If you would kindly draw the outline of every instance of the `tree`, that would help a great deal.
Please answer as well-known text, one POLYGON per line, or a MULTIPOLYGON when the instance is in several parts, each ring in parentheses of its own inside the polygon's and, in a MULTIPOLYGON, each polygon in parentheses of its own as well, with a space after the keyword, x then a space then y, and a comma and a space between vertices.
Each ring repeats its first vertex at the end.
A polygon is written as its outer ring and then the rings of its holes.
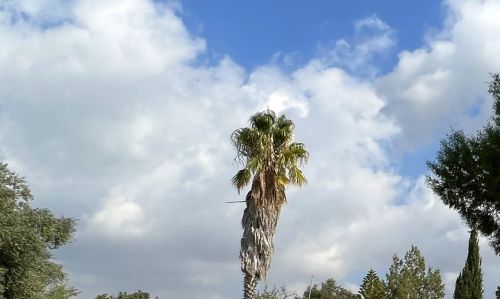
POLYGON ((454 292, 453 297, 454 299, 463 298, 464 298, 463 295, 466 291, 465 290, 463 281, 462 277, 462 273, 459 273, 459 274, 456 280, 454 292))
MULTIPOLYGON (((107 295, 109 294, 103 294, 99 295, 94 299, 150 299, 150 294, 146 292, 142 292, 141 290, 137 290, 139 291, 129 294, 126 292, 119 292, 117 296, 107 295)), ((158 297, 155 298, 158 299, 158 297)))
POLYGON ((281 299, 296 298, 296 293, 294 292, 287 291, 285 287, 276 288, 276 287, 270 289, 266 286, 264 290, 261 292, 257 293, 256 298, 257 299, 281 299))
POLYGON ((286 202, 285 187, 289 184, 300 186, 306 183, 306 179, 299 167, 308 160, 308 153, 303 144, 293 142, 294 123, 284 116, 277 117, 273 111, 268 110, 255 114, 250 119, 250 127, 241 128, 234 131, 231 137, 234 146, 237 152, 237 158, 244 167, 231 179, 238 192, 252 181, 251 189, 246 196, 246 206, 242 219, 243 235, 241 241, 240 257, 241 261, 241 269, 244 274, 244 299, 254 299, 257 282, 265 277, 270 265, 273 252, 273 239, 281 208, 286 202))
POLYGON ((496 299, 500 299, 500 285, 498 288, 497 286, 497 291, 495 293, 496 299))
POLYGON ((303 298, 309 298, 309 292, 311 291, 310 299, 357 299, 358 297, 350 291, 337 284, 337 282, 333 279, 329 279, 320 285, 322 286, 314 285, 311 290, 309 286, 304 292, 303 298))
POLYGON ((379 278, 374 270, 371 268, 363 280, 359 292, 363 299, 385 299, 385 294, 384 285, 383 281, 379 278))
POLYGON ((47 209, 31 208, 30 203, 33 199, 30 189, 24 179, 8 169, 7 164, 0 163, 0 299, 29 299, 42 297, 54 287, 65 285, 65 275, 61 266, 52 261, 51 249, 55 249, 69 242, 75 230, 75 220, 64 217, 57 218, 47 209))
POLYGON ((494 101, 494 113, 492 118, 475 136, 466 136, 463 131, 453 131, 443 140, 435 161, 426 163, 432 174, 426 178, 429 185, 445 204, 456 210, 471 229, 476 229, 482 234, 490 239, 490 243, 496 254, 500 254, 500 219, 498 215, 500 211, 500 92, 500 74, 493 74, 489 89, 494 101))
POLYGON ((444 288, 439 270, 434 270, 430 268, 426 268, 425 260, 420 251, 416 246, 412 246, 410 250, 405 254, 404 261, 395 256, 393 258, 393 262, 387 275, 386 288, 385 292, 388 299, 412 298, 413 299, 435 299, 444 298, 444 288))
POLYGON ((464 267, 462 271, 459 275, 456 282, 454 294, 454 299, 483 299, 483 279, 481 267, 481 260, 479 250, 478 236, 476 231, 472 230, 470 234, 467 259, 464 267))
POLYGON ((69 299, 69 298, 77 296, 80 292, 76 289, 72 287, 69 287, 66 282, 58 282, 58 283, 51 286, 47 288, 47 289, 43 295, 36 299, 69 299))
POLYGON ((393 261, 389 269, 389 273, 386 276, 385 291, 387 298, 391 299, 394 298, 399 298, 401 297, 400 293, 402 292, 401 281, 401 277, 402 277, 401 273, 403 264, 403 261, 399 259, 400 258, 396 255, 393 256, 393 261))

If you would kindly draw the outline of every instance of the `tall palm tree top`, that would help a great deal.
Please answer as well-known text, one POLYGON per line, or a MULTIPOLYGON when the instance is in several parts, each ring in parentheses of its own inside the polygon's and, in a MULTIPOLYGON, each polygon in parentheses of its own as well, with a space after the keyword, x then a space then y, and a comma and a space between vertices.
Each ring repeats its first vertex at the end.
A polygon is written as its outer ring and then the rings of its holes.
POLYGON ((290 183, 296 185, 301 186, 307 182, 306 178, 303 174, 299 167, 307 162, 309 155, 303 144, 294 142, 294 123, 283 115, 277 117, 275 113, 270 109, 254 114, 250 119, 250 126, 238 129, 234 131, 231 137, 232 142, 237 152, 236 158, 244 167, 232 178, 232 182, 239 191, 251 181, 252 177, 262 173, 270 174, 274 175, 279 186, 283 188, 290 183))

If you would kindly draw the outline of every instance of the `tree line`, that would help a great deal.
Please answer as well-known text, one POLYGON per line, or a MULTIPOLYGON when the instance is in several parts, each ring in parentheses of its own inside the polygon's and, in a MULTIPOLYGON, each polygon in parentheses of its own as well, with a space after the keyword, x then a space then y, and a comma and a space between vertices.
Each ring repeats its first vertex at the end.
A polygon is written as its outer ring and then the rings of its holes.
MULTIPOLYGON (((301 296, 288 290, 284 287, 279 288, 265 289, 257 294, 256 299, 357 299, 401 299, 405 298, 418 299, 440 299, 445 297, 444 286, 439 270, 427 266, 424 257, 421 252, 416 246, 412 246, 402 259, 394 255, 387 274, 382 278, 371 268, 366 275, 358 291, 354 292, 343 287, 332 278, 306 289, 301 296)), ((482 287, 482 274, 477 233, 473 230, 469 242, 469 251, 466 263, 457 281, 453 299, 471 299, 482 298, 483 294, 482 287)))

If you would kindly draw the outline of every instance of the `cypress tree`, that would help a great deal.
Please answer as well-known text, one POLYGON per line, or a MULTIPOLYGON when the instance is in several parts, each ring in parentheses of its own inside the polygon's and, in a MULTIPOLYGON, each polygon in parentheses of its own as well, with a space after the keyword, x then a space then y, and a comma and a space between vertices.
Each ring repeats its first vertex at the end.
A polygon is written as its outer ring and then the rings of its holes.
POLYGON ((455 288, 454 299, 483 299, 483 277, 481 267, 481 260, 479 252, 478 235, 476 230, 472 230, 470 235, 467 260, 464 267, 457 280, 455 288))
POLYGON ((385 294, 384 285, 381 279, 377 276, 376 272, 371 268, 363 280, 362 284, 360 288, 359 293, 363 299, 385 299, 385 294))
POLYGON ((461 295, 462 294, 464 293, 464 288, 462 276, 462 273, 460 273, 456 280, 454 293, 453 297, 454 299, 461 298, 462 298, 461 295))

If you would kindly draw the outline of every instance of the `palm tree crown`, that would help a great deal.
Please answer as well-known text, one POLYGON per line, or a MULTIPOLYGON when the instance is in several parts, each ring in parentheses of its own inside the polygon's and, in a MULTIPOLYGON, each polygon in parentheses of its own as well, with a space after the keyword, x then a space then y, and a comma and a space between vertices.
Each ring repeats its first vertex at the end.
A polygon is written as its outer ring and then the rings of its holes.
POLYGON ((241 128, 234 131, 232 135, 232 142, 237 151, 237 159, 244 164, 244 168, 238 171, 236 175, 232 178, 232 182, 239 192, 245 186, 249 183, 253 176, 257 177, 261 175, 270 176, 276 182, 276 186, 281 189, 290 183, 300 186, 308 182, 298 166, 306 162, 308 158, 308 153, 303 144, 293 142, 294 136, 294 126, 293 122, 284 116, 276 117, 275 113, 271 110, 267 110, 262 112, 257 113, 250 118, 250 127, 241 128))

